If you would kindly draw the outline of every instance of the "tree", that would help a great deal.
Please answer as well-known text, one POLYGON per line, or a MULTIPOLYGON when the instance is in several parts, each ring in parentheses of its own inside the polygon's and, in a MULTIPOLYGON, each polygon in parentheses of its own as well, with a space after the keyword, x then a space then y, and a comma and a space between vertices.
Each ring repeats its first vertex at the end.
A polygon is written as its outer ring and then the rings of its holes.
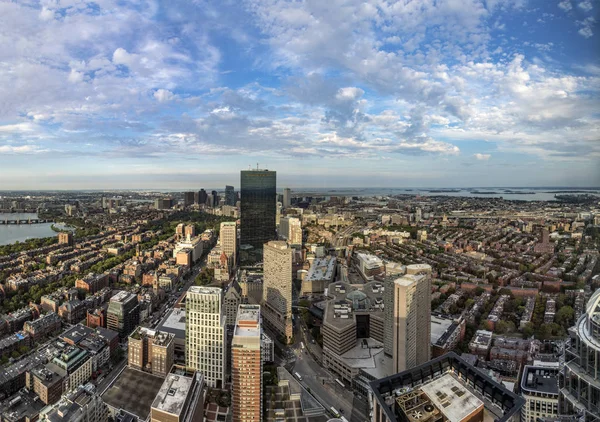
POLYGON ((526 338, 529 338, 534 335, 535 329, 534 330, 534 326, 531 322, 527 322, 529 323, 526 323, 522 330, 523 334, 526 338))
POLYGON ((563 306, 556 312, 555 319, 556 323, 562 326, 565 330, 572 326, 574 322, 574 317, 575 313, 573 307, 566 305, 568 306, 563 306))

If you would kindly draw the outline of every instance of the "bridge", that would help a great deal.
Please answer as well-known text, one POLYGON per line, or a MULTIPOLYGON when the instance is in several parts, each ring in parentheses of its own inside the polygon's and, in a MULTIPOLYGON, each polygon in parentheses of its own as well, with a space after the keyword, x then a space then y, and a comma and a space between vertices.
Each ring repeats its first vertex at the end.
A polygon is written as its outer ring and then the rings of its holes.
POLYGON ((50 223, 54 222, 52 220, 36 219, 7 219, 1 220, 0 218, 0 225, 10 225, 31 224, 35 224, 50 223))

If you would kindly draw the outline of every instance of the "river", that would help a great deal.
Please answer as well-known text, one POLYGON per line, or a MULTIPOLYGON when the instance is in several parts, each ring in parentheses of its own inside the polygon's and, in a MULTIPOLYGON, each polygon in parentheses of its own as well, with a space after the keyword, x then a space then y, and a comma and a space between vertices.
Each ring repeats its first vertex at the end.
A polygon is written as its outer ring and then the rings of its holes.
MULTIPOLYGON (((12 224, 8 225, 0 224, 0 245, 5 245, 14 243, 18 241, 22 242, 28 239, 37 238, 53 237, 58 234, 51 229, 51 223, 43 223, 41 224, 24 224, 16 225, 12 224)), ((0 213, 0 220, 17 220, 36 219, 39 217, 34 213, 0 213)))

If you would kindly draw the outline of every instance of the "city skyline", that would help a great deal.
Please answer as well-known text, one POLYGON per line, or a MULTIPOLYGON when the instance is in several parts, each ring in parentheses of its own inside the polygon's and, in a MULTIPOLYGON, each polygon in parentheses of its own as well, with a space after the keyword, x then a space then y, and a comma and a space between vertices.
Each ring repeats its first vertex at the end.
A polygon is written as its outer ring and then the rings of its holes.
POLYGON ((192 3, 151 1, 141 4, 105 0, 91 3, 5 2, 0 5, 2 49, 0 82, 0 182, 3 189, 172 189, 180 186, 236 184, 238 170, 257 165, 279 171, 281 187, 346 187, 565 186, 580 187, 594 185, 600 178, 598 34, 596 29, 599 3, 588 0, 513 0, 509 1, 457 0, 401 3, 380 1, 310 2, 257 1, 192 3))

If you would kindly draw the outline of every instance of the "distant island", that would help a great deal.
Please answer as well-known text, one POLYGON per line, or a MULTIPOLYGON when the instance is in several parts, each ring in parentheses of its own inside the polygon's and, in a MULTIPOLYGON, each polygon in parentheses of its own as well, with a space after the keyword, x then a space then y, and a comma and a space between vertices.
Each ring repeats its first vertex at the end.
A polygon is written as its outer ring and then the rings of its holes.
POLYGON ((434 193, 456 193, 461 192, 461 189, 433 189, 431 190, 427 190, 427 192, 434 193))

